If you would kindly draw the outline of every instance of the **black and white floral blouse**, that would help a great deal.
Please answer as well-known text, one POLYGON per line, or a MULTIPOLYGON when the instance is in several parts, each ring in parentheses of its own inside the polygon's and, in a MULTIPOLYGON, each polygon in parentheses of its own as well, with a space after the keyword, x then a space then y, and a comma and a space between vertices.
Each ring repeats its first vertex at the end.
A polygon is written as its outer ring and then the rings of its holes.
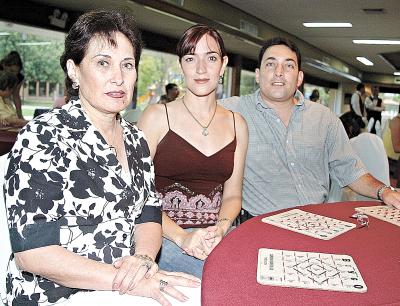
MULTIPOLYGON (((118 258, 134 253, 134 245, 133 236, 135 224, 147 222, 161 222, 160 202, 155 193, 153 167, 148 146, 142 133, 135 127, 121 119, 130 173, 125 173, 110 147, 82 110, 79 100, 74 100, 59 109, 46 113, 32 121, 20 132, 16 143, 9 156, 10 162, 4 187, 12 248, 14 253, 45 246, 58 245, 87 258, 111 264, 118 258)), ((14 255, 11 254, 6 282, 8 305, 49 305, 62 301, 79 290, 64 287, 42 277, 16 269, 14 255)))

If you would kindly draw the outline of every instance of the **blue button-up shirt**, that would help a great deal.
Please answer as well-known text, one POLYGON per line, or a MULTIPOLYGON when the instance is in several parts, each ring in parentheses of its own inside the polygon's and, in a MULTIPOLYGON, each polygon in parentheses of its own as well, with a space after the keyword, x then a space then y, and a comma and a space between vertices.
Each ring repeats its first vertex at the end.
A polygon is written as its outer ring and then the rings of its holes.
POLYGON ((293 112, 287 127, 283 123, 274 109, 267 106, 260 96, 260 89, 253 94, 226 99, 220 103, 227 108, 240 113, 247 121, 249 132, 249 145, 247 155, 243 185, 243 208, 253 215, 257 215, 285 208, 306 204, 325 202, 329 193, 330 177, 338 182, 341 187, 349 185, 367 172, 362 163, 353 150, 343 126, 338 118, 327 108, 320 104, 305 100, 301 92, 297 91, 295 97, 297 102, 294 106, 293 112))

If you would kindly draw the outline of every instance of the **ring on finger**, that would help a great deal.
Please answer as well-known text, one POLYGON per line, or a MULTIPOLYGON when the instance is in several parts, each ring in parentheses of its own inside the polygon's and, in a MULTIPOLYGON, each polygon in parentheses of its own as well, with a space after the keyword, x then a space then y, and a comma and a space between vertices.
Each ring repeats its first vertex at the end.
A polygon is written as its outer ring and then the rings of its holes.
POLYGON ((153 263, 149 261, 145 261, 142 265, 142 266, 146 267, 147 271, 151 269, 153 264, 153 263))
POLYGON ((161 279, 160 278, 159 286, 159 290, 162 292, 164 292, 165 288, 166 287, 168 286, 168 282, 161 279))

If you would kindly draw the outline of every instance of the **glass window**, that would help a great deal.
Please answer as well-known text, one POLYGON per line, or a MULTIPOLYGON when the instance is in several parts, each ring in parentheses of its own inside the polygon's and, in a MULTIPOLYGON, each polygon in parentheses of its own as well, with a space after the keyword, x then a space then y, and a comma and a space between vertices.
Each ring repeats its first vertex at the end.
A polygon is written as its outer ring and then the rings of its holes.
POLYGON ((22 112, 25 119, 31 119, 35 108, 51 108, 53 104, 53 100, 61 93, 53 91, 57 88, 64 88, 64 74, 60 66, 59 61, 61 55, 64 49, 64 42, 65 34, 60 32, 53 31, 27 26, 0 21, 0 59, 7 55, 11 51, 17 51, 21 56, 23 63, 24 86, 21 87, 22 112), (58 86, 49 86, 49 83, 54 84, 58 84, 58 86), (46 88, 51 88, 47 92, 46 88))
POLYGON ((258 90, 258 84, 256 83, 255 76, 255 72, 245 70, 241 70, 240 87, 240 96, 253 93, 257 88, 258 90))
POLYGON ((319 97, 315 102, 321 103, 329 108, 333 111, 334 109, 334 105, 337 93, 337 89, 330 88, 326 87, 316 86, 312 84, 306 83, 304 85, 304 95, 306 99, 310 99, 313 91, 316 90, 318 91, 319 97))
POLYGON ((176 83, 180 88, 184 88, 184 80, 178 59, 176 55, 145 49, 144 49, 142 53, 139 65, 138 81, 137 86, 138 91, 137 96, 137 108, 144 109, 149 104, 157 103, 159 100, 161 95, 165 94, 165 86, 169 83, 176 83))

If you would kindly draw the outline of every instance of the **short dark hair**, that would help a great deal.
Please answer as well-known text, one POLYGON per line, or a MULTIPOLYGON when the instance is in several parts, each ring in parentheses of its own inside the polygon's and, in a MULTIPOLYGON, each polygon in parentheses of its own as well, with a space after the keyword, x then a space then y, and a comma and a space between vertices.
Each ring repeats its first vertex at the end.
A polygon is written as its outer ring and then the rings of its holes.
POLYGON ((3 90, 15 88, 14 87, 18 84, 18 79, 15 75, 10 72, 4 71, 5 70, 0 70, 0 90, 5 91, 3 90))
POLYGON ((142 49, 142 44, 141 35, 135 22, 132 16, 128 14, 116 11, 97 10, 86 13, 80 16, 76 22, 72 26, 65 40, 65 49, 60 59, 60 64, 65 73, 65 85, 67 97, 78 95, 78 90, 72 88, 72 80, 68 77, 66 64, 69 59, 72 59, 76 65, 79 65, 85 56, 88 49, 90 40, 97 36, 104 37, 112 46, 116 46, 115 36, 116 32, 120 32, 126 36, 133 46, 135 54, 135 62, 137 67, 139 62, 142 49))
POLYGON ((358 90, 356 91, 360 91, 362 88, 365 88, 365 85, 363 83, 359 83, 356 88, 358 90))
POLYGON ((357 136, 361 133, 361 129, 365 127, 365 123, 363 127, 363 123, 361 117, 356 115, 355 113, 350 111, 351 112, 344 113, 340 118, 341 121, 349 138, 352 138, 357 136))
POLYGON ((223 57, 227 55, 227 54, 223 40, 221 36, 216 29, 206 25, 202 24, 197 24, 187 29, 182 35, 177 45, 176 52, 179 58, 179 61, 181 61, 182 57, 188 54, 193 53, 195 49, 197 44, 204 35, 208 35, 215 39, 219 47, 220 51, 220 56, 223 57))
POLYGON ((294 42, 284 37, 274 37, 264 42, 264 43, 259 53, 258 60, 258 68, 262 67, 261 66, 262 59, 264 55, 264 54, 268 48, 277 45, 284 45, 286 46, 295 53, 297 58, 297 62, 299 70, 301 70, 301 55, 300 51, 297 46, 294 42))
POLYGON ((19 67, 21 72, 22 69, 23 71, 23 65, 22 60, 18 52, 16 51, 12 51, 4 57, 0 62, 0 66, 3 68, 7 66, 11 66, 15 65, 19 67))
POLYGON ((169 93, 167 92, 175 87, 179 87, 174 83, 168 83, 165 87, 166 93, 169 93))

